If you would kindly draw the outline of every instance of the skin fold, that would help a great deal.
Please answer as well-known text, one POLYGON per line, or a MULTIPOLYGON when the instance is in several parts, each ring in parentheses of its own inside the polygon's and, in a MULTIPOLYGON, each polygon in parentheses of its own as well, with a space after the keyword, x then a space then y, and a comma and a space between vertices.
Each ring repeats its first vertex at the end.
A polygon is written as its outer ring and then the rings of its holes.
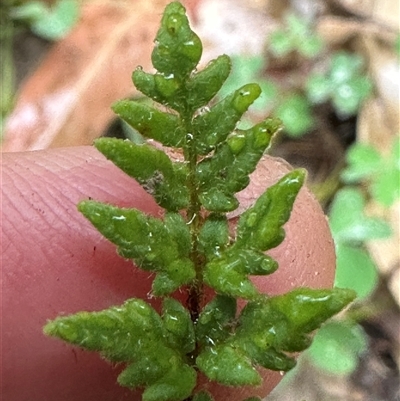
MULTIPOLYGON (((1 317, 2 355, 2 376, 1 393, 5 401, 140 401, 140 394, 116 385, 116 377, 122 368, 101 360, 98 354, 84 351, 43 335, 42 328, 46 321, 62 314, 68 314, 83 310, 99 310, 118 304, 131 297, 150 298, 151 277, 117 255, 113 244, 104 239, 76 209, 77 201, 90 198, 123 207, 135 207, 145 212, 161 217, 161 211, 150 196, 134 181, 108 161, 91 146, 20 153, 2 154, 2 207, 1 211, 2 241, 2 313, 1 317)), ((325 218, 317 202, 304 187, 296 201, 291 218, 286 226, 287 235, 284 243, 268 253, 279 261, 280 269, 271 276, 257 277, 255 281, 259 289, 270 294, 279 294, 297 286, 328 287, 332 285, 335 262, 334 247, 325 218)), ((252 184, 238 195, 243 209, 247 207, 269 186, 290 169, 284 162, 266 157, 252 177, 252 184)), ((279 373, 263 371, 265 378, 264 385, 256 389, 241 389, 221 388, 210 383, 205 384, 217 400, 241 401, 247 396, 268 394, 280 379, 279 373)), ((231 220, 233 226, 237 217, 232 213, 231 220)))

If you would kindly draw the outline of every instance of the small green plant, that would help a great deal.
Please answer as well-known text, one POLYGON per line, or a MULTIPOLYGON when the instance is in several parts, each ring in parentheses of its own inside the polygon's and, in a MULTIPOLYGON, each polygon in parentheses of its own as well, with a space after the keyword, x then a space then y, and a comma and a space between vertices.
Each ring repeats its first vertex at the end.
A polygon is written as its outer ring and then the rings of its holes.
POLYGON ((307 354, 315 365, 327 372, 337 375, 342 375, 351 374, 357 368, 360 355, 367 350, 368 342, 367 337, 362 327, 358 324, 348 319, 340 320, 332 320, 324 325, 316 334, 311 347, 307 350, 307 354))
MULTIPOLYGON (((375 289, 379 278, 375 264, 366 247, 366 242, 373 239, 386 238, 391 235, 391 229, 383 219, 368 217, 365 212, 366 200, 362 187, 366 190, 371 198, 386 207, 392 205, 400 196, 399 184, 400 180, 400 143, 396 137, 390 156, 384 157, 373 147, 357 143, 349 149, 346 156, 348 165, 340 175, 344 184, 359 186, 347 187, 337 193, 331 208, 330 221, 336 245, 337 261, 336 286, 355 289, 359 301, 367 298, 375 289)), ((233 66, 235 79, 244 75, 243 79, 265 82, 274 89, 267 103, 260 104, 266 110, 273 110, 273 115, 283 120, 285 127, 285 134, 293 138, 300 137, 313 128, 315 123, 312 113, 312 106, 324 102, 330 102, 339 116, 344 117, 355 114, 371 91, 371 81, 367 76, 362 74, 363 61, 361 57, 350 53, 340 52, 332 54, 325 65, 326 71, 322 73, 318 64, 313 65, 310 75, 303 80, 301 86, 286 89, 286 94, 282 96, 283 91, 259 74, 265 69, 266 57, 247 58, 238 56, 233 66)), ((343 319, 328 322, 316 335, 312 345, 307 353, 317 366, 335 374, 349 374, 355 369, 359 356, 366 348, 366 335, 361 326, 346 315, 343 319)), ((306 58, 320 56, 324 46, 321 40, 315 41, 320 43, 309 56, 301 51, 302 39, 306 31, 311 38, 315 37, 311 25, 297 17, 292 17, 293 24, 299 24, 298 33, 294 35, 295 29, 291 28, 287 18, 286 28, 272 34, 269 41, 269 53, 278 58, 294 52, 306 58)), ((400 43, 397 37, 396 47, 400 43)))
POLYGON ((370 95, 372 88, 371 80, 367 76, 362 74, 363 59, 360 56, 343 52, 333 53, 326 72, 317 72, 315 67, 306 79, 304 86, 298 89, 293 89, 293 93, 289 93, 285 99, 277 105, 274 114, 284 122, 287 135, 291 137, 300 137, 311 130, 315 123, 312 114, 312 106, 322 103, 330 101, 335 111, 339 117, 344 118, 348 117, 357 113, 364 100, 370 95))
MULTIPOLYGON (((265 61, 263 56, 243 57, 235 55, 232 59, 232 72, 218 94, 220 97, 224 97, 239 85, 251 81, 256 81, 262 90, 262 94, 254 103, 250 109, 256 114, 265 114, 265 112, 272 111, 275 116, 284 122, 285 130, 286 134, 292 137, 299 137, 313 127, 314 121, 311 111, 311 105, 307 98, 301 93, 290 93, 281 99, 279 95, 279 86, 262 76, 262 71, 264 67, 265 61)), ((252 119, 245 117, 241 123, 241 127, 248 127, 252 125, 252 119)))
POLYGON ((324 46, 322 38, 318 35, 315 32, 309 21, 290 12, 285 19, 285 27, 275 31, 270 35, 269 42, 269 48, 273 55, 277 57, 282 57, 293 51, 297 51, 302 56, 308 58, 312 58, 318 55, 322 50, 324 46))
POLYGON ((41 1, 4 0, 0 5, 0 20, 1 24, 0 37, 0 63, 1 69, 0 81, 1 85, 0 98, 0 132, 2 132, 4 121, 13 108, 16 87, 15 78, 14 53, 13 49, 15 36, 21 31, 28 29, 37 35, 47 40, 57 41, 63 38, 77 22, 79 14, 79 4, 77 0, 59 0, 51 7, 41 1))
MULTIPOLYGON (((365 242, 373 239, 388 238, 391 234, 391 228, 383 219, 379 218, 366 216, 365 211, 365 200, 362 191, 356 187, 345 187, 336 194, 330 212, 330 225, 336 246, 337 266, 335 281, 336 286, 345 286, 354 290, 357 294, 357 300, 360 301, 368 297, 374 290, 378 282, 378 273, 374 262, 366 248, 365 242)), ((315 365, 331 373, 340 375, 353 373, 358 364, 358 358, 367 348, 367 339, 364 330, 350 315, 338 320, 330 321, 317 333, 311 346, 307 353, 315 365)))
POLYGON ((331 100, 336 111, 343 116, 355 115, 360 106, 370 93, 373 85, 367 76, 361 74, 363 65, 363 61, 361 57, 357 55, 344 52, 339 52, 332 55, 328 70, 324 73, 313 72, 307 80, 306 87, 307 96, 311 102, 316 104, 331 100))
MULTIPOLYGON (((357 294, 357 299, 361 301, 371 295, 378 283, 379 276, 374 262, 366 247, 366 242, 370 240, 388 238, 392 233, 391 228, 387 222, 381 218, 367 216, 365 210, 366 200, 360 184, 364 184, 372 200, 378 202, 384 207, 390 207, 400 196, 399 190, 400 176, 399 137, 396 137, 390 154, 384 158, 373 146, 356 143, 352 146, 347 153, 348 166, 341 172, 343 180, 347 185, 336 194, 331 207, 330 218, 330 224, 336 246, 337 262, 335 285, 354 289, 357 294), (359 183, 359 188, 353 185, 359 183)), ((340 320, 330 322, 323 327, 316 335, 308 353, 314 363, 325 370, 335 374, 348 374, 353 372, 357 366, 359 355, 366 350, 367 344, 366 334, 351 313, 340 320)))
MULTIPOLYGON (((143 389, 143 401, 213 401, 212 395, 195 387, 199 371, 211 380, 229 386, 259 385, 262 380, 257 366, 285 372, 295 366, 295 359, 289 354, 304 350, 312 343, 309 334, 350 302, 355 296, 353 291, 344 289, 318 290, 299 288, 283 295, 271 297, 258 291, 249 278, 253 275, 271 275, 278 267, 277 262, 264 253, 282 242, 285 235, 283 226, 288 219, 297 194, 303 184, 304 170, 294 170, 265 191, 252 207, 240 215, 235 234, 230 233, 226 214, 239 206, 235 193, 246 187, 251 173, 269 145, 271 137, 281 126, 277 119, 267 119, 246 130, 235 130, 236 124, 261 91, 257 84, 246 84, 210 108, 205 108, 227 78, 231 69, 230 59, 224 55, 212 61, 201 71, 195 71, 202 52, 202 42, 189 26, 184 7, 177 1, 166 6, 151 57, 156 74, 148 74, 138 67, 133 74, 133 82, 142 93, 166 107, 167 111, 127 99, 113 105, 114 111, 145 137, 159 142, 164 146, 181 150, 183 161, 172 161, 164 151, 146 143, 140 144, 109 138, 96 140, 95 147, 125 172, 139 182, 165 211, 163 219, 149 216, 136 209, 120 208, 90 200, 80 202, 78 208, 103 235, 117 245, 119 254, 125 258, 133 259, 138 267, 154 274, 152 293, 163 301, 160 314, 145 300, 133 298, 121 305, 97 312, 80 312, 74 315, 59 317, 47 323, 44 332, 86 349, 99 351, 104 358, 127 365, 117 380, 123 386, 143 389), (187 293, 187 301, 182 303, 173 297, 176 290, 187 293), (240 311, 237 307, 238 300, 246 300, 246 305, 240 311), (207 288, 213 290, 215 295, 205 296, 207 288)), ((258 401, 255 396, 246 401, 258 401)))
MULTIPOLYGON (((231 61, 232 65, 231 72, 218 94, 219 98, 223 98, 232 92, 239 86, 255 80, 262 90, 260 97, 255 100, 251 107, 251 109, 257 113, 265 113, 272 108, 276 97, 278 93, 277 87, 269 80, 262 77, 262 74, 265 62, 263 56, 252 56, 246 57, 236 56, 232 56, 231 61)), ((246 121, 247 125, 252 125, 250 121, 246 121)))
POLYGON ((386 238, 391 235, 391 231, 390 227, 383 219, 375 217, 370 217, 365 215, 365 200, 361 190, 355 187, 345 187, 337 193, 333 202, 330 213, 330 225, 335 242, 337 258, 336 285, 345 285, 354 289, 357 293, 359 298, 364 298, 372 292, 375 287, 377 280, 377 274, 375 266, 369 254, 365 249, 364 243, 369 240, 382 238, 386 238))
POLYGON ((308 20, 289 13, 285 20, 285 28, 277 30, 271 34, 268 40, 268 54, 278 60, 292 53, 296 54, 301 57, 296 61, 308 64, 307 73, 299 78, 287 71, 286 81, 293 84, 288 88, 281 88, 271 81, 264 78, 261 73, 268 63, 268 57, 244 57, 236 56, 233 65, 233 73, 227 86, 230 90, 234 81, 233 77, 240 82, 244 80, 254 80, 259 83, 267 95, 264 99, 256 102, 258 111, 272 110, 273 115, 281 119, 285 127, 285 132, 289 137, 296 138, 304 135, 315 127, 315 122, 312 111, 313 106, 329 101, 340 118, 352 116, 357 113, 364 100, 368 97, 372 89, 371 80, 363 72, 363 60, 361 56, 341 51, 329 54, 325 57, 328 61, 321 72, 321 64, 317 63, 326 47, 322 39, 315 31, 308 20))
POLYGON ((14 22, 27 25, 32 32, 41 37, 48 40, 58 40, 64 37, 76 23, 79 15, 79 5, 77 0, 59 0, 51 7, 40 1, 35 1, 31 0, 20 4, 16 4, 9 10, 9 16, 14 22))
POLYGON ((291 137, 294 138, 300 137, 314 127, 314 119, 312 115, 311 107, 310 103, 306 97, 299 93, 292 93, 285 98, 276 108, 273 114, 284 122, 286 134, 291 137))
POLYGON ((365 183, 372 198, 385 207, 389 207, 400 198, 400 141, 397 135, 393 142, 390 154, 386 157, 380 154, 373 146, 359 143, 354 144, 347 152, 347 160, 348 164, 347 168, 343 170, 341 177, 344 183, 349 184, 354 184, 365 183))
POLYGON ((383 218, 366 216, 365 211, 366 200, 361 188, 361 183, 365 186, 372 200, 378 202, 384 207, 389 207, 400 198, 400 142, 397 136, 393 142, 392 151, 388 156, 384 157, 373 146, 357 143, 352 146, 347 153, 348 166, 342 171, 342 179, 348 185, 337 193, 332 204, 330 215, 330 224, 337 250, 337 259, 336 284, 352 288, 357 292, 359 298, 363 298, 369 295, 375 287, 378 278, 373 260, 365 249, 365 242, 375 239, 386 238, 392 234, 391 228, 383 218), (358 272, 356 276, 353 270, 350 266, 356 268, 358 272), (359 187, 351 186, 359 183, 359 187))

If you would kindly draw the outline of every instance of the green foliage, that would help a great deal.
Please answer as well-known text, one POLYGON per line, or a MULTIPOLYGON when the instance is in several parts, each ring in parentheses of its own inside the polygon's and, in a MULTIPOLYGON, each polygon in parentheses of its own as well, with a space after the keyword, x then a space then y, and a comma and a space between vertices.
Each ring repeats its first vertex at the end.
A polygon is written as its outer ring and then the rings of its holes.
MULTIPOLYGON (((303 288, 275 297, 260 293, 252 283, 251 276, 272 274, 277 268, 277 262, 263 252, 280 245, 285 235, 283 227, 288 220, 296 197, 304 182, 304 170, 293 170, 264 192, 252 207, 241 215, 235 233, 230 233, 226 213, 239 207, 235 194, 249 184, 249 176, 268 147, 272 136, 281 127, 278 119, 267 119, 246 130, 235 129, 241 117, 262 91, 257 84, 244 84, 208 109, 207 105, 222 86, 230 70, 230 58, 222 56, 210 62, 203 71, 195 71, 202 52, 200 39, 190 29, 183 5, 175 2, 166 6, 152 55, 155 74, 149 74, 137 69, 133 74, 133 83, 145 94, 165 107, 161 108, 134 101, 120 101, 113 106, 113 110, 144 137, 181 150, 183 161, 173 161, 165 153, 146 142, 138 143, 107 138, 97 140, 95 146, 111 161, 139 183, 165 211, 163 218, 151 217, 134 208, 121 208, 89 200, 81 202, 78 208, 103 235, 116 245, 120 255, 135 262, 136 266, 155 275, 152 287, 152 294, 162 298, 162 309, 160 313, 143 300, 134 299, 100 312, 80 312, 74 315, 56 318, 45 326, 45 333, 90 350, 98 350, 105 359, 127 364, 117 381, 124 386, 143 389, 143 401, 213 401, 212 396, 205 392, 193 394, 199 370, 210 379, 231 386, 256 385, 262 381, 257 367, 279 370, 290 370, 296 363, 290 354, 304 350, 312 343, 309 335, 327 319, 345 307, 355 296, 353 291, 344 289, 318 290, 303 288), (188 302, 184 305, 172 297, 176 290, 187 293, 188 302), (203 295, 207 287, 217 293, 203 305, 203 295), (247 300, 246 306, 238 313, 237 299, 247 300)), ((259 400, 253 396, 246 401, 259 400)))
MULTIPOLYGON (((391 233, 391 228, 383 219, 366 216, 365 210, 366 203, 362 191, 356 187, 347 186, 336 194, 331 208, 330 223, 336 246, 337 264, 335 286, 351 288, 356 291, 359 300, 369 296, 374 290, 378 282, 378 273, 374 262, 365 246, 365 241, 389 237, 391 233)), ((364 183, 373 198, 385 206, 389 206, 398 197, 399 171, 399 141, 396 137, 390 157, 384 157, 373 147, 357 143, 351 147, 347 154, 348 167, 342 171, 342 179, 348 184, 364 183), (379 182, 387 183, 379 188, 379 182)), ((366 334, 360 326, 346 318, 339 321, 333 321, 325 325, 316 335, 312 345, 307 353, 316 365, 331 373, 340 374, 351 374, 357 366, 359 355, 366 350, 366 334)))
MULTIPOLYGON (((338 114, 345 117, 356 113, 363 102, 371 92, 372 84, 369 78, 362 74, 363 61, 361 56, 344 52, 337 52, 332 54, 325 72, 321 72, 317 65, 313 66, 309 74, 298 87, 282 88, 280 94, 278 85, 264 78, 262 74, 266 66, 266 56, 243 57, 237 56, 233 58, 233 72, 220 93, 225 94, 239 84, 254 80, 260 85, 265 94, 255 102, 253 110, 260 111, 272 110, 274 115, 282 120, 285 127, 285 133, 292 138, 298 138, 310 131, 315 125, 311 106, 330 101, 338 114)), ((310 23, 305 19, 290 13, 286 18, 286 25, 284 29, 279 29, 272 33, 269 38, 268 48, 273 57, 280 58, 296 50, 304 59, 313 58, 321 54, 324 47, 322 40, 315 32, 310 23)), ((296 77, 289 76, 288 81, 295 81, 296 77)), ((249 125, 251 121, 245 120, 245 127, 249 125)))
POLYGON ((293 51, 298 51, 303 57, 312 58, 318 55, 323 50, 323 41, 314 31, 311 25, 307 19, 299 17, 294 14, 288 14, 285 19, 285 28, 277 30, 271 34, 269 43, 271 52, 277 57, 281 57, 293 51))
POLYGON ((362 328, 358 325, 347 322, 332 321, 322 326, 317 333, 309 350, 308 354, 318 366, 331 373, 336 374, 349 374, 353 372, 357 366, 359 356, 367 349, 367 340, 366 335, 362 328))
POLYGON ((213 397, 208 393, 205 392, 201 392, 193 396, 193 401, 214 401, 213 397))
MULTIPOLYGON (((194 395, 193 400, 194 401, 214 401, 214 398, 208 393, 203 391, 199 393, 194 395)), ((260 401, 262 400, 258 397, 249 397, 242 401, 260 401)))
POLYGON ((365 201, 360 190, 356 188, 347 187, 338 192, 332 205, 330 213, 330 226, 334 237, 337 242, 350 243, 358 243, 372 239, 385 238, 392 232, 386 222, 379 218, 369 217, 364 214, 365 201))
POLYGON ((354 297, 352 291, 338 289, 334 290, 315 290, 300 288, 284 295, 271 298, 260 297, 260 300, 248 303, 240 314, 236 324, 231 318, 234 314, 233 301, 220 297, 212 302, 199 317, 198 330, 200 330, 199 340, 208 344, 197 359, 197 365, 208 377, 221 383, 228 385, 260 384, 261 378, 254 366, 259 365, 271 370, 290 370, 295 364, 294 358, 288 356, 285 352, 295 352, 303 350, 310 345, 311 339, 306 335, 317 328, 327 318, 338 312, 347 303, 354 297), (203 337, 201 333, 209 331, 209 335, 203 337), (234 322, 237 330, 231 330, 234 322), (204 331, 203 322, 207 325, 204 331))
POLYGON ((143 300, 135 299, 130 299, 120 306, 110 308, 100 312, 81 312, 71 316, 59 317, 46 325, 44 330, 47 335, 55 336, 86 349, 99 351, 106 359, 115 362, 128 362, 127 368, 118 376, 118 381, 121 385, 130 387, 145 386, 143 401, 182 400, 190 395, 196 381, 196 374, 193 368, 188 366, 182 356, 182 351, 179 345, 187 340, 185 348, 192 352, 194 342, 184 337, 188 332, 193 334, 192 322, 185 312, 177 305, 177 301, 165 298, 163 320, 154 309, 143 300), (177 316, 181 317, 183 312, 184 318, 171 325, 170 320, 177 316), (188 331, 188 324, 192 327, 188 331))
POLYGON ((358 247, 339 243, 336 248, 337 256, 337 269, 335 277, 335 285, 344 285, 355 290, 359 299, 365 298, 371 294, 375 289, 379 279, 375 264, 370 255, 364 248, 360 246, 358 247))
POLYGON ((344 286, 355 290, 359 298, 363 298, 367 296, 372 292, 376 285, 378 277, 375 266, 370 256, 364 248, 363 242, 373 239, 385 238, 391 235, 391 228, 385 221, 379 218, 370 217, 366 216, 364 211, 365 201, 360 189, 347 187, 338 192, 331 207, 330 216, 330 225, 336 246, 337 260, 337 266, 335 284, 338 286, 344 286))
POLYGON ((391 152, 388 156, 384 157, 372 146, 359 143, 354 144, 347 152, 347 157, 348 167, 342 171, 341 177, 346 184, 351 184, 365 182, 368 184, 368 188, 373 199, 387 207, 391 206, 394 202, 400 198, 400 141, 398 135, 393 142, 391 152))
POLYGON ((290 95, 280 103, 276 109, 274 114, 284 122, 286 135, 294 138, 296 137, 300 137, 310 130, 314 124, 314 120, 312 116, 310 103, 303 95, 294 93, 290 95))
POLYGON ((182 217, 178 214, 171 212, 165 216, 164 224, 160 219, 148 216, 136 209, 124 209, 93 201, 84 201, 79 204, 79 209, 104 236, 118 246, 118 252, 122 257, 134 259, 139 268, 157 273, 153 283, 153 291, 155 296, 166 295, 173 292, 182 285, 187 284, 195 278, 195 269, 193 263, 189 258, 190 248, 190 232, 182 217))
POLYGON ((277 96, 278 90, 276 86, 273 82, 262 77, 262 73, 265 66, 264 56, 250 56, 249 57, 233 56, 231 60, 232 62, 232 72, 224 84, 219 93, 219 96, 224 97, 236 89, 238 85, 243 85, 250 81, 256 81, 262 89, 262 92, 260 96, 252 105, 252 110, 265 113, 265 111, 272 107, 277 96))
POLYGON ((58 0, 51 8, 44 1, 27 0, 25 1, 17 0, 0 1, 0 88, 0 141, 3 133, 3 127, 7 117, 13 109, 15 100, 16 84, 16 73, 14 49, 15 46, 14 39, 17 33, 22 29, 28 28, 34 33, 48 40, 58 40, 65 36, 71 29, 78 20, 79 8, 79 4, 77 0, 58 0))
POLYGON ((17 21, 27 23, 32 31, 39 36, 49 40, 58 40, 64 37, 68 33, 78 20, 79 12, 79 3, 75 0, 58 0, 51 8, 42 1, 35 1, 31 0, 13 8, 10 13, 11 18, 17 21))
MULTIPOLYGON (((187 168, 181 163, 173 163, 169 157, 162 151, 157 149, 152 146, 145 143, 139 144, 123 142, 117 139, 101 138, 95 142, 96 148, 115 164, 131 177, 136 179, 145 189, 149 193, 153 196, 159 205, 170 210, 178 210, 188 206, 189 196, 187 189, 184 184, 187 176, 187 168)), ((167 124, 160 126, 169 128, 167 124)), ((143 128, 143 132, 147 131, 143 128)))
POLYGON ((307 97, 314 103, 321 103, 330 100, 338 113, 346 116, 355 114, 362 103, 370 93, 373 85, 367 76, 361 75, 363 65, 363 61, 361 57, 354 54, 350 54, 345 52, 334 53, 331 59, 328 71, 324 74, 318 73, 311 73, 306 84, 307 97))
POLYGON ((197 173, 199 184, 199 196, 203 205, 207 210, 217 212, 227 212, 238 208, 238 201, 233 194, 243 189, 248 185, 249 181, 248 175, 254 170, 258 162, 265 150, 269 145, 272 136, 280 127, 280 122, 275 120, 268 119, 263 122, 247 130, 238 130, 227 138, 225 142, 216 149, 212 157, 206 158, 199 163, 197 167, 197 173))

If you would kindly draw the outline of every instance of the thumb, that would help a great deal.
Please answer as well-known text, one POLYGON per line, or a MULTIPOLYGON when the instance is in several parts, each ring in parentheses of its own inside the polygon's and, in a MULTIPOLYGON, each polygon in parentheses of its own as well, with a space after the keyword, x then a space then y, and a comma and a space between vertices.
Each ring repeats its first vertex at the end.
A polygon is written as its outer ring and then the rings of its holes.
MULTIPOLYGON (((132 262, 123 260, 116 254, 115 247, 102 237, 76 209, 76 204, 81 200, 90 198, 124 207, 134 207, 156 216, 161 215, 161 211, 150 196, 134 181, 114 166, 92 147, 78 147, 23 153, 2 154, 2 212, 3 312, 2 320, 3 386, 2 393, 8 401, 28 400, 33 401, 89 401, 140 400, 140 395, 115 384, 120 369, 101 360, 97 354, 86 352, 45 337, 41 331, 47 319, 83 310, 100 310, 133 297, 147 298, 151 283, 148 273, 132 267, 132 262)), ((286 226, 286 241, 269 253, 279 261, 280 269, 270 277, 256 279, 256 283, 261 290, 274 294, 284 292, 295 286, 327 287, 332 284, 335 258, 328 227, 318 204, 306 189, 302 189, 297 200, 290 220, 286 226)), ((241 202, 245 206, 289 170, 287 166, 273 159, 265 159, 260 169, 253 175, 250 187, 239 195, 241 202)), ((237 401, 254 394, 246 389, 241 392, 212 387, 216 398, 237 401)), ((277 384, 280 375, 267 371, 264 386, 255 392, 264 396, 277 384)))
POLYGON ((107 161, 101 154, 91 147, 79 147, 35 152, 3 154, 2 166, 3 186, 2 224, 3 294, 3 397, 9 401, 32 400, 86 401, 132 400, 132 393, 116 384, 117 370, 103 361, 94 353, 84 352, 44 336, 42 330, 47 319, 81 310, 100 310, 134 296, 145 297, 149 289, 148 275, 132 267, 132 263, 125 261, 116 254, 115 247, 101 236, 77 210, 76 205, 78 201, 90 198, 123 206, 131 205, 150 213, 157 213, 157 207, 150 196, 143 192, 137 183, 107 161))

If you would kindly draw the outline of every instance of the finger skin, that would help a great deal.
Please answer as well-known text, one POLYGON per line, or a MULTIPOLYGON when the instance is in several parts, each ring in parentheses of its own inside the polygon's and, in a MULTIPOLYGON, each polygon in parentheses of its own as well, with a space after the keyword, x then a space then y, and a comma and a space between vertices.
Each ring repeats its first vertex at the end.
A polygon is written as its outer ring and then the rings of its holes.
MULTIPOLYGON (((24 153, 3 154, 2 159, 2 302, 2 397, 8 401, 139 401, 141 395, 116 385, 116 378, 121 368, 103 361, 97 354, 84 351, 43 335, 42 329, 47 320, 62 314, 68 314, 83 310, 99 310, 118 304, 131 297, 147 298, 151 283, 151 277, 117 255, 114 246, 102 237, 76 209, 76 204, 81 200, 90 198, 124 207, 134 207, 156 216, 161 216, 161 212, 153 200, 137 183, 115 167, 92 147, 79 147, 24 153)), ((306 190, 302 190, 287 228, 287 236, 284 242, 270 253, 280 264, 280 269, 274 275, 255 279, 259 289, 274 294, 284 292, 295 286, 328 287, 332 285, 335 256, 327 225, 317 203, 306 190)), ((252 187, 240 196, 245 206, 261 189, 274 182, 288 170, 286 165, 267 159, 263 165, 261 177, 254 176, 252 187)), ((266 374, 265 384, 255 392, 235 389, 227 394, 220 389, 214 392, 216 400, 242 401, 244 397, 256 394, 266 395, 280 379, 279 373, 266 374)), ((207 383, 212 392, 216 388, 207 383)))

